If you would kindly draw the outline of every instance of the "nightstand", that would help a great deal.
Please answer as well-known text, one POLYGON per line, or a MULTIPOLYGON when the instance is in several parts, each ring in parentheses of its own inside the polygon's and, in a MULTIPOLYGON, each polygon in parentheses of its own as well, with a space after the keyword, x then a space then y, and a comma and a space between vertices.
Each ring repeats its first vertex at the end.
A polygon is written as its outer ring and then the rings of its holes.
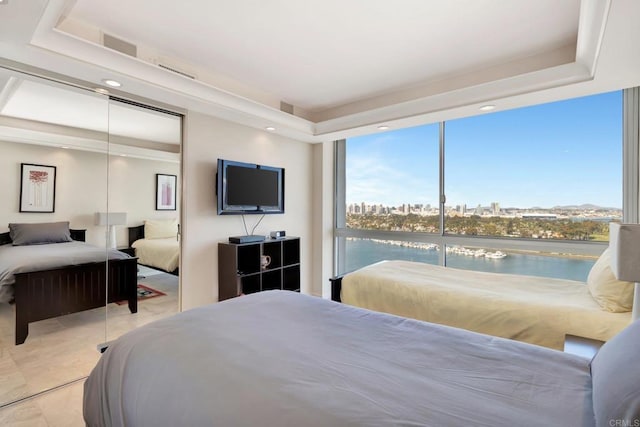
POLYGON ((135 257, 135 249, 130 247, 120 247, 116 249, 119 251, 125 253, 133 257, 135 257))
POLYGON ((594 357, 597 352, 604 343, 603 341, 567 334, 565 335, 564 352, 584 357, 590 359, 594 357))

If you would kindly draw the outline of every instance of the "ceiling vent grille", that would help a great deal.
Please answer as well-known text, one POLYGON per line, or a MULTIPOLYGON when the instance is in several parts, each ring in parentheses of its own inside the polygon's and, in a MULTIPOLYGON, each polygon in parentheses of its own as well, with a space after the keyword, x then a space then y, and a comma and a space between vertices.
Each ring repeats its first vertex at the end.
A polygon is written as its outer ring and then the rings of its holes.
POLYGON ((137 57, 137 46, 133 44, 105 33, 103 33, 103 45, 106 47, 120 52, 133 57, 137 57))
POLYGON ((282 111, 293 115, 294 113, 294 106, 291 104, 281 101, 280 104, 280 110, 282 111))
POLYGON ((161 68, 183 76, 192 79, 196 80, 196 76, 188 74, 189 73, 184 72, 172 67, 160 63, 156 64, 161 68))

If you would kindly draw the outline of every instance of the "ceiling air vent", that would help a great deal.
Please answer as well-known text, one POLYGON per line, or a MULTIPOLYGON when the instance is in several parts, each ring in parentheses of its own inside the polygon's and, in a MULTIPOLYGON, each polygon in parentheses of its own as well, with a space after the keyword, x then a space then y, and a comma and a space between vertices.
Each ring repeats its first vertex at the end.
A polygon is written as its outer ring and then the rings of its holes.
POLYGON ((189 73, 184 72, 172 67, 158 63, 157 65, 161 68, 183 76, 192 79, 196 80, 196 76, 188 74, 189 73))
POLYGON ((280 104, 280 110, 287 113, 292 114, 294 114, 294 106, 291 104, 281 101, 280 104))
POLYGON ((105 33, 103 33, 103 45, 106 47, 120 52, 137 58, 137 46, 133 44, 105 33))

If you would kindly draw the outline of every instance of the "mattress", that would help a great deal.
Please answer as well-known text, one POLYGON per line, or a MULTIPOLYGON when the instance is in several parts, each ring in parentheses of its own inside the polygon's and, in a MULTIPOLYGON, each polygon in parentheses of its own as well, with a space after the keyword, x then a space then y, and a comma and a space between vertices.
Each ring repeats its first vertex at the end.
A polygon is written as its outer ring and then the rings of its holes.
POLYGON ((472 426, 524 425, 533 426, 594 425, 588 359, 541 347, 362 309, 289 291, 265 291, 190 310, 141 327, 122 336, 109 346, 84 384, 84 416, 88 426, 160 425, 219 426, 472 426))
POLYGON ((406 261, 383 261, 345 275, 342 281, 341 302, 355 306, 421 320, 448 325, 501 337, 513 339, 562 350, 565 334, 569 334, 606 341, 615 335, 628 325, 631 319, 631 313, 611 313, 603 310, 591 296, 585 283, 576 281, 520 275, 480 272, 406 261))
POLYGON ((174 236, 169 238, 143 239, 136 240, 132 245, 138 258, 139 263, 147 266, 159 268, 168 272, 173 272, 179 267, 179 243, 174 236))
POLYGON ((13 285, 15 281, 14 275, 18 273, 47 270, 70 265, 78 265, 93 262, 101 262, 110 259, 120 259, 129 258, 129 255, 119 251, 96 246, 79 241, 61 243, 15 246, 8 244, 0 246, 0 302, 10 302, 13 298, 13 285))

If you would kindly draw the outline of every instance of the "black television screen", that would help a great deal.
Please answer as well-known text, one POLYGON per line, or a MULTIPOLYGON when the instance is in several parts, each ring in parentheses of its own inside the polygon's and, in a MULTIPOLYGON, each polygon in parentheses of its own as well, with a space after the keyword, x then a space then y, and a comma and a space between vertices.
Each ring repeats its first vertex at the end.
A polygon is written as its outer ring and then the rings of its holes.
POLYGON ((230 214, 263 214, 284 213, 284 169, 275 167, 218 159, 217 186, 217 200, 218 206, 217 211, 219 215, 230 214))

